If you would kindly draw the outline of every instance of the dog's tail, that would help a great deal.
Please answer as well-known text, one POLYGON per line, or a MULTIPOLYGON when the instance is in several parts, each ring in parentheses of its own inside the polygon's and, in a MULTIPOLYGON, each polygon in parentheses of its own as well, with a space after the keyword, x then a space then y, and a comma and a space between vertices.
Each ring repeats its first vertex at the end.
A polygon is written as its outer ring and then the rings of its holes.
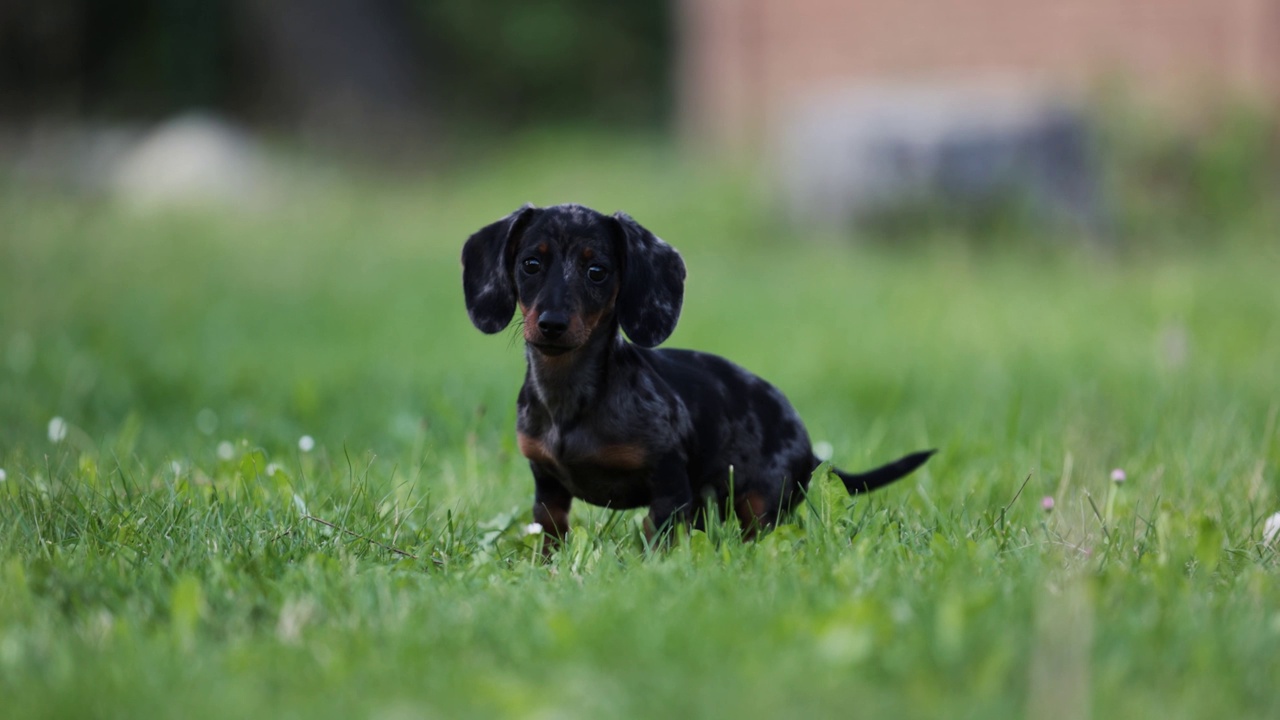
POLYGON ((850 495, 872 491, 889 484, 909 474, 925 463, 937 450, 932 449, 909 454, 899 459, 872 470, 860 473, 847 473, 833 467, 833 471, 843 482, 850 495))

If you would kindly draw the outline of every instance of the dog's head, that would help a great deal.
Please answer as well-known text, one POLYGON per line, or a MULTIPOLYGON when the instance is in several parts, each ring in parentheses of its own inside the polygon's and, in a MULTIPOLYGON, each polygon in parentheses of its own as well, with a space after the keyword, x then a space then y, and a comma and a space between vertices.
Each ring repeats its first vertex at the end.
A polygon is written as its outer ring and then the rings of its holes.
POLYGON ((509 324, 517 305, 523 316, 525 341, 544 355, 560 355, 583 346, 595 332, 612 328, 614 318, 632 341, 647 348, 658 345, 674 331, 681 309, 685 268, 678 252, 623 213, 607 216, 577 204, 540 208, 528 205, 473 234, 462 249, 463 285, 468 313, 476 327, 487 333, 497 333, 509 324))

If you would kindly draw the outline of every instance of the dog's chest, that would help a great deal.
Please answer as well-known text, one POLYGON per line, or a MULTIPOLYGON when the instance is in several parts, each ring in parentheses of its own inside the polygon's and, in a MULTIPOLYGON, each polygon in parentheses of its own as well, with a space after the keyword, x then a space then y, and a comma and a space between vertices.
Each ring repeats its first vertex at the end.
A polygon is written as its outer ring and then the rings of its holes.
POLYGON ((557 425, 552 425, 539 432, 518 431, 518 443, 522 454, 531 461, 567 468, 590 466, 612 471, 634 471, 643 469, 649 465, 649 454, 644 446, 605 437, 589 428, 576 427, 567 430, 557 425))
POLYGON ((648 503, 647 477, 650 471, 652 458, 644 446, 602 436, 586 427, 566 429, 553 425, 538 433, 518 432, 517 437, 521 453, 529 460, 545 469, 559 480, 574 496, 593 504, 618 508, 642 506, 648 503))

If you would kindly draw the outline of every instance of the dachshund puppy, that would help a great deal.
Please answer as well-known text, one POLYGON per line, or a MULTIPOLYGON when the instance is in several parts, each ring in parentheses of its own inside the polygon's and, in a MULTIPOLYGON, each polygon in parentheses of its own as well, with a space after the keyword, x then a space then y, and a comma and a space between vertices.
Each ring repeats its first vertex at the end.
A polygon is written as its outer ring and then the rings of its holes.
MULTIPOLYGON (((818 465, 806 429, 785 396, 767 382, 719 356, 688 350, 655 348, 673 332, 681 310, 685 267, 678 252, 625 214, 605 215, 576 204, 543 208, 526 206, 471 235, 462 250, 463 286, 468 315, 479 330, 491 334, 505 329, 519 308, 528 368, 517 402, 517 438, 520 451, 529 461, 535 483, 533 519, 544 528, 551 548, 569 531, 569 509, 574 498, 615 510, 649 506, 646 529, 651 537, 678 522, 702 526, 707 501, 722 511, 731 506, 747 537, 774 524, 794 507, 818 465)), ((851 494, 873 490, 909 474, 927 460, 933 450, 914 453, 860 475, 834 470, 851 494)))

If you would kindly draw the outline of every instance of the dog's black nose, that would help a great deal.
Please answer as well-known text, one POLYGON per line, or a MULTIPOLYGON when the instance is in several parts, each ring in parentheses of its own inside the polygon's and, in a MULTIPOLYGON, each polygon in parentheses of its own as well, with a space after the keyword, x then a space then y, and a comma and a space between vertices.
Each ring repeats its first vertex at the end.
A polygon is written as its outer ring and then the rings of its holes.
POLYGON ((544 337, 549 340, 553 340, 559 337, 567 330, 569 323, 569 319, 567 314, 559 312, 544 312, 539 315, 537 324, 539 329, 544 337))

